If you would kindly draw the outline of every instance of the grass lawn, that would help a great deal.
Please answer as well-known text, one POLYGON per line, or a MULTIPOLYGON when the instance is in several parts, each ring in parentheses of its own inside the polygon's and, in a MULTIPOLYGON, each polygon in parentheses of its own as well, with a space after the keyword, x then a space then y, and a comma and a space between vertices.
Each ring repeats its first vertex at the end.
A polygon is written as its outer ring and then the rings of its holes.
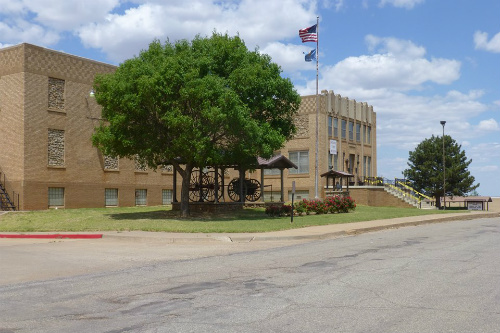
POLYGON ((245 209, 233 215, 195 215, 188 219, 181 219, 168 207, 134 207, 112 208, 78 209, 66 209, 7 213, 0 215, 0 232, 38 232, 123 231, 142 230, 140 231, 203 233, 235 233, 276 231, 311 226, 355 222, 411 216, 435 214, 443 214, 457 211, 420 210, 415 208, 371 207, 358 205, 354 212, 340 214, 294 216, 294 223, 290 224, 290 217, 270 218, 265 214, 263 209, 245 209))

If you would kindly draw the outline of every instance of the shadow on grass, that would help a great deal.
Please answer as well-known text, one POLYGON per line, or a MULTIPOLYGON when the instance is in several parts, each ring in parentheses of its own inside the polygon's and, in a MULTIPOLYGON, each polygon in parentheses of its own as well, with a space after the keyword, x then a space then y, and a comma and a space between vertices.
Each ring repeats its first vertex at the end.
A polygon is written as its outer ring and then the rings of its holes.
POLYGON ((117 220, 142 220, 146 219, 151 220, 180 220, 197 222, 212 221, 227 221, 240 220, 238 221, 246 220, 250 221, 266 219, 268 218, 263 211, 247 210, 240 211, 229 213, 207 213, 191 212, 191 216, 187 218, 183 218, 180 216, 180 212, 168 210, 156 210, 158 211, 140 212, 129 212, 106 214, 110 219, 117 220))

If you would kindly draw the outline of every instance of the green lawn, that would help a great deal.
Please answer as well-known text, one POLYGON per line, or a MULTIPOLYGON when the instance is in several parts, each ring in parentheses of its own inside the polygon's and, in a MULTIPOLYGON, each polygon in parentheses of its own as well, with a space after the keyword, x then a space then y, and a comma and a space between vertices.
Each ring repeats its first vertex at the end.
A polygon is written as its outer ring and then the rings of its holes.
POLYGON ((0 215, 0 232, 40 232, 111 231, 132 231, 132 230, 193 233, 197 232, 212 233, 266 232, 311 226, 364 221, 421 215, 450 213, 452 211, 424 210, 409 208, 379 207, 358 206, 354 212, 341 214, 307 215, 294 217, 294 223, 290 224, 290 217, 274 218, 268 218, 263 209, 246 209, 233 215, 195 215, 188 219, 181 219, 167 207, 135 207, 113 208, 79 209, 65 209, 41 211, 17 212, 0 215))

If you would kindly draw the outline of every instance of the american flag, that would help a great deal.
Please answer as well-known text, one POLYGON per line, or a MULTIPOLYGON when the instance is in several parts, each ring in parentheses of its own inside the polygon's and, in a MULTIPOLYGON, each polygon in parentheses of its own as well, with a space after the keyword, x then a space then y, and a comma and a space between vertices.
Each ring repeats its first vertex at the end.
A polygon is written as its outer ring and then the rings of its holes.
POLYGON ((301 29, 299 31, 299 36, 302 40, 302 42, 317 42, 317 24, 307 28, 301 29))

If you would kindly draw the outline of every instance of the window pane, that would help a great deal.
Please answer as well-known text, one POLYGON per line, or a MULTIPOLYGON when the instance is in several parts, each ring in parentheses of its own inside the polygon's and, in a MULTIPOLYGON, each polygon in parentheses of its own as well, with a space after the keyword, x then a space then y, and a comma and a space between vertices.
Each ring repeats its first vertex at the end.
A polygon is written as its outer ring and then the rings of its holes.
POLYGON ((108 206, 118 206, 118 189, 105 189, 105 205, 108 206))
POLYGON ((48 203, 49 207, 52 206, 64 206, 64 188, 49 188, 48 191, 48 203))
POLYGON ((356 124, 356 141, 359 142, 361 141, 361 124, 356 124))
POLYGON ((333 135, 334 137, 338 137, 338 120, 339 119, 335 118, 333 120, 334 131, 333 135))
POLYGON ((309 173, 309 159, 308 152, 299 152, 299 173, 309 173))
POLYGON ((135 204, 138 205, 146 205, 147 203, 147 190, 145 189, 137 189, 135 193, 135 204))
POLYGON ((341 120, 341 131, 342 139, 345 139, 346 137, 346 128, 347 124, 346 120, 341 120))
POLYGON ((264 169, 264 175, 280 175, 280 170, 276 168, 272 168, 274 169, 264 169))
POLYGON ((309 152, 307 151, 299 151, 297 152, 290 152, 289 154, 289 158, 296 166, 297 164, 298 169, 296 169, 290 168, 289 170, 290 174, 298 174, 309 173, 309 152))
POLYGON ((163 205, 167 205, 172 203, 172 190, 169 189, 165 190, 166 189, 162 190, 162 203, 163 205))
POLYGON ((349 140, 353 140, 354 139, 353 135, 354 129, 354 124, 351 120, 349 123, 349 140))
POLYGON ((330 115, 328 118, 328 136, 331 137, 333 133, 332 125, 333 119, 330 115))

